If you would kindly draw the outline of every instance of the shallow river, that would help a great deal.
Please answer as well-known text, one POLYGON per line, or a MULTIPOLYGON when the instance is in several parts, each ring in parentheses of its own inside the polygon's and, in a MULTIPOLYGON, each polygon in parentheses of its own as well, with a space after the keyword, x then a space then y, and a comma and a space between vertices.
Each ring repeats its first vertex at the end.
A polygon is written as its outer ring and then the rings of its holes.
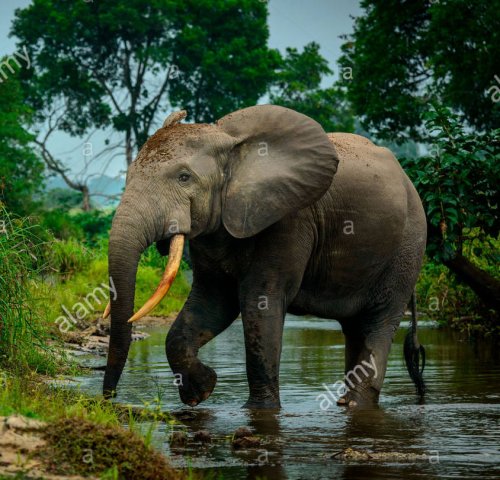
MULTIPOLYGON (((187 411, 184 423, 189 434, 201 429, 210 431, 215 440, 209 448, 191 443, 183 450, 170 449, 168 440, 172 427, 163 423, 154 434, 154 444, 171 456, 174 465, 199 469, 214 468, 226 479, 355 479, 500 478, 500 349, 497 345, 483 341, 472 343, 452 332, 437 329, 425 323, 419 327, 419 338, 427 350, 426 380, 429 391, 424 405, 417 405, 414 388, 405 369, 402 346, 405 330, 401 327, 393 345, 379 408, 365 411, 349 411, 334 405, 326 411, 321 410, 318 395, 327 391, 323 387, 343 378, 344 337, 335 321, 288 316, 285 329, 280 376, 282 409, 279 413, 253 413, 241 408, 248 394, 245 370, 242 325, 240 319, 200 351, 200 358, 218 372, 218 384, 209 400, 192 409, 182 407, 164 352, 165 330, 155 328, 148 339, 133 343, 126 369, 120 382, 118 401, 142 406, 160 394, 163 409, 187 411), (334 455, 348 447, 373 452, 395 452, 427 455, 427 459, 390 461, 342 460, 334 455), (239 426, 248 426, 263 439, 263 444, 250 451, 234 451, 229 438, 239 426)), ((100 391, 103 374, 98 373, 81 380, 81 389, 92 393, 100 391)))

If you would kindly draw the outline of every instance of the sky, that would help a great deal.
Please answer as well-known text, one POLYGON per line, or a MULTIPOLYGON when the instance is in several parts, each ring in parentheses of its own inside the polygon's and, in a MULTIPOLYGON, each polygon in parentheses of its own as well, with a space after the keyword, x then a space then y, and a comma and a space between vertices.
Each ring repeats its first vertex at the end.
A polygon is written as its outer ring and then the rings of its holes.
MULTIPOLYGON (((286 47, 294 47, 300 50, 308 43, 315 41, 320 45, 321 54, 327 59, 334 74, 331 78, 326 79, 324 83, 328 84, 338 77, 337 60, 341 54, 340 47, 342 43, 340 35, 352 32, 353 21, 351 17, 361 15, 359 0, 267 0, 269 4, 269 23, 270 33, 269 46, 285 52, 286 47)), ((84 164, 83 139, 76 139, 63 134, 56 134, 49 145, 52 152, 66 163, 74 174, 78 174, 84 164)), ((15 52, 15 40, 8 36, 15 9, 27 7, 32 0, 0 0, 0 56, 15 52)), ((111 177, 125 173, 125 157, 119 156, 109 162, 91 162, 88 173, 99 174, 105 173, 111 177)), ((98 152, 107 136, 104 132, 99 132, 91 139, 94 153, 98 152)))

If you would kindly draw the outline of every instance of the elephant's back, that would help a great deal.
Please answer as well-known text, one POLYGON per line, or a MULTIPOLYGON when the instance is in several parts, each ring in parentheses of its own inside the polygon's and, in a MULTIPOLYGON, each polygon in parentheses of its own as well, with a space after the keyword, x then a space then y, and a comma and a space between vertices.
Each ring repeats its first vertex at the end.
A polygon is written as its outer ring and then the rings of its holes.
POLYGON ((378 147, 366 138, 359 135, 346 133, 328 133, 329 139, 336 149, 339 159, 338 169, 332 183, 331 191, 340 201, 347 198, 350 206, 361 212, 365 210, 380 220, 386 217, 390 217, 397 223, 406 217, 409 180, 391 151, 384 147, 378 147))
POLYGON ((327 136, 336 149, 339 159, 339 166, 332 185, 334 190, 344 191, 347 184, 352 196, 361 195, 358 201, 376 210, 378 205, 380 209, 391 209, 394 213, 398 212, 405 217, 411 210, 425 222, 425 218, 418 193, 396 158, 388 148, 378 146, 365 137, 356 134, 346 133, 331 133, 327 136))
POLYGON ((360 135, 347 133, 329 133, 328 137, 330 141, 334 146, 337 152, 340 162, 337 174, 351 178, 357 178, 360 180, 375 180, 380 182, 385 186, 389 182, 398 190, 400 185, 405 183, 404 179, 406 176, 399 163, 390 150, 384 147, 380 147, 376 145, 368 139, 360 135))

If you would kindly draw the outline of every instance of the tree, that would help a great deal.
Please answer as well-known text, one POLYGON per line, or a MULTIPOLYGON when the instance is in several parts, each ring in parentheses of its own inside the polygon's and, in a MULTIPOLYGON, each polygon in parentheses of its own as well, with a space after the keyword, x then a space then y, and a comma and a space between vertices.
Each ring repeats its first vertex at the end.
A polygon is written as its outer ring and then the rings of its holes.
POLYGON ((28 146, 33 137, 25 129, 23 125, 30 117, 30 111, 23 103, 22 91, 15 74, 0 82, 0 199, 9 211, 22 215, 29 213, 33 205, 32 196, 42 187, 43 164, 28 146))
POLYGON ((267 44, 269 33, 267 22, 267 3, 260 0, 186 0, 178 3, 178 9, 173 22, 173 30, 176 32, 172 47, 172 58, 177 71, 170 83, 170 100, 173 105, 187 109, 190 118, 196 122, 212 122, 232 111, 256 104, 260 97, 266 92, 280 61, 279 51, 268 49, 267 44))
POLYGON ((338 86, 333 86, 325 89, 321 88, 321 83, 324 77, 333 73, 319 51, 319 44, 312 42, 304 46, 303 52, 299 53, 296 48, 287 48, 285 57, 281 61, 276 73, 270 93, 270 99, 271 103, 296 110, 309 116, 319 122, 327 132, 339 131, 348 132, 354 131, 354 118, 350 107, 346 99, 345 90, 338 86))
POLYGON ((498 262, 500 258, 495 241, 500 231, 498 187, 500 180, 500 129, 481 134, 466 132, 460 122, 459 117, 447 108, 437 106, 426 113, 424 122, 427 129, 434 137, 434 145, 429 154, 419 158, 402 159, 403 165, 415 184, 423 201, 429 225, 427 255, 441 261, 455 273, 460 280, 468 284, 483 301, 486 306, 500 312, 500 279, 496 278, 498 262), (479 265, 469 259, 482 257, 487 265, 479 265))
POLYGON ((472 288, 488 307, 499 310, 499 283, 492 272, 498 259, 486 254, 486 246, 492 244, 491 250, 495 251, 495 238, 498 234, 498 199, 494 196, 499 181, 498 160, 498 130, 500 115, 500 80, 496 66, 500 53, 500 0, 481 0, 471 3, 464 0, 450 0, 411 2, 400 0, 364 0, 360 3, 365 13, 355 20, 354 34, 346 37, 340 62, 341 68, 352 68, 352 78, 344 83, 354 110, 361 118, 363 126, 378 138, 401 142, 410 140, 427 142, 429 154, 420 158, 406 159, 404 164, 421 195, 428 218, 429 234, 428 255, 449 267, 460 280, 472 288))
POLYGON ((59 128, 73 135, 82 135, 90 129, 111 125, 124 135, 127 166, 131 163, 137 150, 144 143, 153 127, 168 108, 168 99, 171 95, 172 104, 192 108, 191 119, 211 119, 245 105, 253 104, 265 91, 277 53, 267 49, 267 4, 258 0, 177 1, 173 0, 130 0, 126 2, 114 0, 100 0, 96 2, 69 2, 62 0, 34 0, 33 4, 22 10, 17 10, 12 32, 23 45, 27 45, 33 68, 24 72, 30 102, 38 111, 62 98, 67 112, 59 128))
POLYGON ((500 82, 497 65, 500 54, 500 0, 452 0, 408 2, 403 0, 362 0, 361 5, 365 12, 355 20, 354 33, 346 37, 340 62, 342 68, 352 68, 352 79, 345 82, 355 113, 362 118, 364 127, 381 138, 404 140, 408 139, 421 140, 429 138, 423 127, 422 115, 428 108, 429 99, 433 99, 454 109, 476 129, 490 129, 500 124, 500 95, 495 96, 496 91, 500 92, 500 82))

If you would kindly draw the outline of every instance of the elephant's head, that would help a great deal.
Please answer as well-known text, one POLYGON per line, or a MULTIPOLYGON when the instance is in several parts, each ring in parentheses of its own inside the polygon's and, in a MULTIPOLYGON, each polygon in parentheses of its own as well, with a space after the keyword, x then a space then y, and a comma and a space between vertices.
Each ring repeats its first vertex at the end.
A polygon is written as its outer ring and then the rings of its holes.
POLYGON ((276 106, 265 105, 247 108, 225 116, 215 124, 179 124, 186 112, 177 112, 169 116, 162 127, 146 142, 128 171, 126 187, 113 221, 109 246, 109 273, 118 294, 111 302, 111 337, 104 386, 105 395, 109 395, 115 390, 127 357, 131 335, 130 318, 136 319, 148 313, 166 293, 179 267, 184 237, 192 238, 216 231, 223 226, 233 237, 242 238, 253 236, 284 217, 317 201, 330 186, 338 162, 335 150, 320 125, 308 117, 292 110, 276 106), (170 243, 169 262, 159 287, 148 302, 133 316, 136 271, 141 253, 155 241, 161 246, 170 243))

